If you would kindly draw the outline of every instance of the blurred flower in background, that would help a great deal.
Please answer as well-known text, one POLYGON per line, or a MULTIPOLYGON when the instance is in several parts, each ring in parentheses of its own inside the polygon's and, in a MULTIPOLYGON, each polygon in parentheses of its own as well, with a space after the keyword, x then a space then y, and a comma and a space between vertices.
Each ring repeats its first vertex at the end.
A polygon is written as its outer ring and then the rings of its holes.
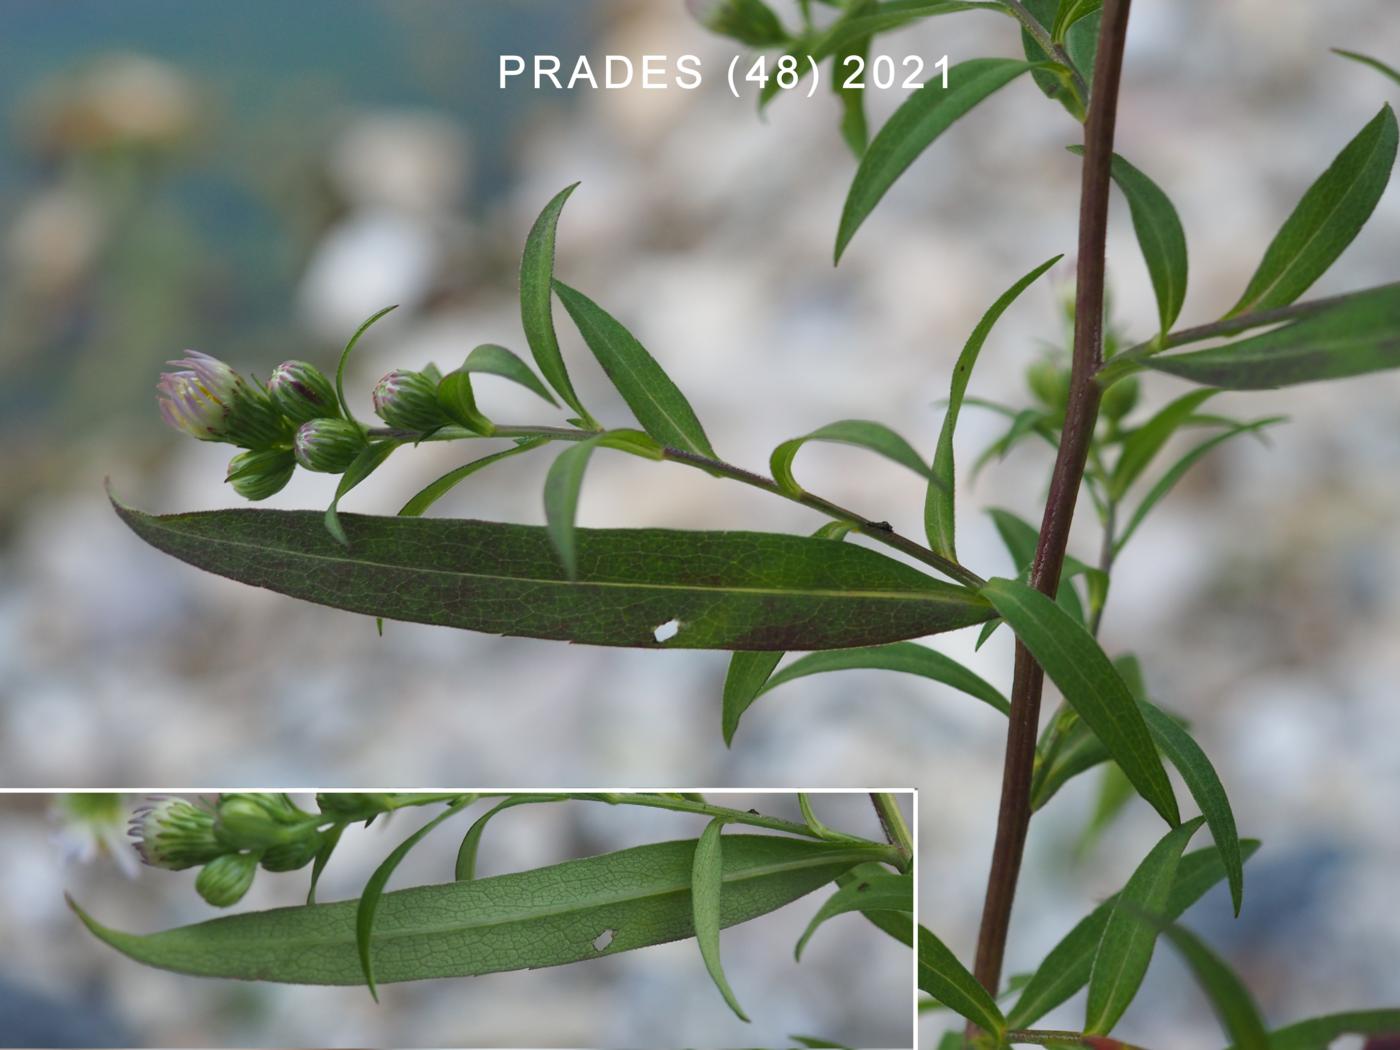
POLYGON ((135 878, 139 869, 138 857, 127 837, 128 808, 122 795, 108 793, 72 793, 55 796, 52 818, 58 826, 53 838, 67 861, 91 865, 100 859, 110 861, 129 878, 135 878))

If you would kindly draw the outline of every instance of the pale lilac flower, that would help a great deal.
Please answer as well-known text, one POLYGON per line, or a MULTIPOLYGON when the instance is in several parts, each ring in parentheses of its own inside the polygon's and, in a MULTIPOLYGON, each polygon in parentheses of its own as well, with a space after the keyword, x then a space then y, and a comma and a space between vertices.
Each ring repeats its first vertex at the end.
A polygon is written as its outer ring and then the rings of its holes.
POLYGON ((267 448, 286 438, 288 426, 274 407, 266 392, 251 384, 221 360, 194 350, 187 350, 185 358, 172 362, 180 371, 163 373, 157 388, 162 416, 169 425, 201 440, 226 442, 248 448, 267 448))

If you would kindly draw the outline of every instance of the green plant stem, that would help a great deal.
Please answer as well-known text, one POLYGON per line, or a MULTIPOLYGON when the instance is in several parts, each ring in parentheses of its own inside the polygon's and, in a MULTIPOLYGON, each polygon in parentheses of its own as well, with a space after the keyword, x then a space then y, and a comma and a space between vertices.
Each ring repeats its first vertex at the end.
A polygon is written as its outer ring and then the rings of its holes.
POLYGON ((1003 6, 1017 19, 1045 53, 1069 70, 1076 91, 1081 102, 1087 107, 1089 101, 1089 88, 1066 51, 1061 45, 1055 43, 1046 27, 1018 0, 1002 0, 1003 6))
MULTIPOLYGON (((685 464, 718 476, 754 487, 816 510, 834 519, 849 523, 864 535, 927 565, 970 588, 979 589, 987 582, 971 570, 894 531, 887 523, 866 517, 823 498, 804 491, 794 494, 785 490, 772 479, 719 460, 669 446, 660 446, 661 460, 685 464)), ((570 427, 497 425, 490 438, 512 438, 544 437, 551 440, 580 441, 598 436, 600 432, 570 427)), ((425 436, 389 428, 373 428, 368 436, 375 439, 392 439, 406 442, 478 439, 484 436, 461 427, 447 426, 425 436)))
POLYGON ((872 792, 870 796, 888 841, 904 855, 906 864, 914 858, 914 846, 911 833, 893 795, 889 793, 872 792))
MULTIPOLYGON (((1110 174, 1118 98, 1130 0, 1105 0, 1085 134, 1085 149, 1081 191, 1074 342, 1068 405, 1030 576, 1031 586, 1053 598, 1059 583, 1073 517, 1098 416, 1100 389, 1093 379, 1102 364, 1105 261, 1110 174)), ((1009 922, 1031 814, 1030 795, 1044 674, 1024 645, 1017 644, 998 824, 974 968, 975 976, 994 996, 999 987, 1009 922)))
POLYGON ((1120 1050, 1143 1050, 1143 1048, 1112 1039, 1106 1040, 1103 1036, 1092 1037, 1097 1041, 1092 1044, 1085 1041, 1088 1037, 1083 1033, 1073 1031, 1033 1029, 1029 1030, 1011 1030, 1006 1033, 1006 1041, 1011 1044, 1017 1043, 1039 1045, 1068 1044, 1083 1046, 1102 1046, 1106 1043, 1120 1050))

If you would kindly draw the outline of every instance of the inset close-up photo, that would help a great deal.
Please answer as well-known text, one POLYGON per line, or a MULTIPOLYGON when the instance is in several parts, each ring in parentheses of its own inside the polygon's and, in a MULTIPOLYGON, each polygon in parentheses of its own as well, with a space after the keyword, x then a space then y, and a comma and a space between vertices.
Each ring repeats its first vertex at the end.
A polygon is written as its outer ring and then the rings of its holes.
POLYGON ((342 1045, 501 1047, 684 1046, 909 1046, 915 1020, 913 792, 602 792, 520 793, 435 791, 430 793, 6 794, 0 797, 0 831, 8 845, 0 870, 0 924, 7 948, 0 972, 0 1045, 41 1047, 342 1045))

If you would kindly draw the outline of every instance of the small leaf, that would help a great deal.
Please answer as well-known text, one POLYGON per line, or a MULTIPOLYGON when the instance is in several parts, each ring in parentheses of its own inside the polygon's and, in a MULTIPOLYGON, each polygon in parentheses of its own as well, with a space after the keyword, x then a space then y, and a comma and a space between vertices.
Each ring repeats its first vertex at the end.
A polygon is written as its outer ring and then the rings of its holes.
MULTIPOLYGON (((1187 242, 1179 217, 1169 198, 1149 177, 1116 153, 1111 162, 1111 176, 1127 199, 1136 236, 1149 272, 1159 310, 1160 333, 1165 336, 1179 316, 1184 303, 1188 276, 1187 242)), ((1072 146, 1069 151, 1082 157, 1084 151, 1082 146, 1072 146)), ((1074 6, 1074 0, 1068 0, 1061 11, 1074 6)))
POLYGON ((472 823, 459 847, 454 867, 454 878, 459 881, 476 879, 476 862, 481 838, 488 823, 499 813, 507 809, 522 805, 564 801, 569 796, 548 794, 525 794, 507 797, 472 823))
POLYGON ((716 818, 707 825, 696 845, 693 858, 692 897, 694 924, 698 945, 708 972, 726 1002, 739 1019, 747 1023, 749 1019, 739 1005, 724 975, 720 958, 719 936, 722 910, 723 864, 721 834, 724 818, 716 818))
POLYGON ((474 794, 464 796, 454 802, 443 812, 419 828, 394 849, 369 878, 358 902, 356 917, 356 946, 365 982, 373 998, 378 1001, 372 953, 375 916, 388 879, 409 851, 447 819, 469 806, 478 797, 474 794))
POLYGON ((1352 51, 1335 48, 1331 51, 1338 55, 1352 60, 1375 69, 1400 84, 1400 70, 1390 66, 1372 57, 1352 51))
POLYGON ((528 234, 520 271, 520 291, 522 322, 531 353, 541 373, 567 404, 587 422, 593 422, 571 385, 558 342, 552 315, 552 292, 556 231, 559 218, 565 203, 579 183, 574 183, 560 192, 547 204, 528 234))
POLYGON ((1122 679, 1090 633, 1045 596, 1026 585, 1013 580, 993 579, 980 592, 994 605, 1051 678, 1068 702, 1094 731, 1140 793, 1172 827, 1181 821, 1173 791, 1142 715, 1122 679))
POLYGON ((306 904, 314 904, 316 891, 321 876, 327 863, 339 842, 344 829, 344 825, 338 824, 323 832, 321 843, 313 860, 306 904))
POLYGON ((1386 187, 1397 153, 1397 123, 1392 109, 1387 104, 1337 156, 1327 171, 1312 184, 1271 243, 1240 300, 1225 317, 1286 306, 1294 301, 1330 267, 1365 225, 1386 187))
POLYGON ((864 420, 843 420, 822 427, 806 435, 786 441, 776 447, 770 457, 770 472, 781 488, 790 495, 799 496, 804 492, 792 476, 792 464, 798 450, 808 441, 817 441, 852 445, 872 451, 908 468, 926 479, 930 478, 930 470, 923 458, 902 436, 883 424, 864 420))
POLYGON ((764 685, 785 654, 781 651, 769 652, 736 652, 732 655, 724 686, 722 700, 722 732, 726 746, 732 746, 733 738, 742 715, 763 690, 764 685))
POLYGON ((1148 466, 1174 433, 1193 416, 1198 407, 1219 392, 1214 390, 1191 391, 1165 406, 1146 422, 1133 430, 1125 437, 1119 457, 1114 466, 1108 487, 1109 498, 1115 501, 1121 500, 1131 486, 1148 466))
POLYGON ((559 455, 551 466, 544 485, 544 503, 548 532, 568 579, 577 579, 577 555, 575 541, 575 519, 583 476, 590 457, 599 439, 592 438, 574 444, 559 455))
POLYGON ((456 370, 441 378, 437 386, 437 399, 442 408, 453 422, 479 435, 490 436, 495 432, 495 425, 478 409, 469 371, 465 367, 456 370))
POLYGON ((1157 913, 1165 909, 1185 847, 1205 820, 1197 818, 1169 831, 1140 864, 1118 895, 1110 912, 1095 954, 1089 980, 1085 1031, 1092 1034, 1108 1034, 1136 995, 1149 966, 1158 931, 1140 918, 1139 912, 1157 913))
MULTIPOLYGON (((845 60, 853 57, 860 60, 864 69, 872 36, 868 34, 854 38, 833 55, 831 86, 842 107, 841 134, 848 147, 858 160, 863 154, 870 140, 865 107, 865 89, 859 86, 848 87, 845 60)), ((849 17, 853 20, 878 9, 874 0, 857 0, 849 6, 849 17)))
MULTIPOLYGON (((1040 965, 1025 985, 1017 1002, 1008 1015, 1008 1025, 1013 1028, 1026 1028, 1074 995, 1089 981, 1094 956, 1116 898, 1116 894, 1084 918, 1045 956, 1040 965)), ((1178 917, 1215 885, 1226 878, 1226 870, 1216 846, 1189 853, 1181 858, 1166 906, 1160 913, 1173 918, 1178 917)), ((1258 840, 1245 840, 1241 845, 1246 860, 1259 848, 1258 840)))
POLYGON ((556 407, 558 403, 540 379, 520 357, 505 347, 494 344, 483 344, 472 349, 460 371, 471 373, 490 374, 505 378, 524 387, 556 407))
POLYGON ((798 792, 798 798, 799 806, 805 823, 810 830, 819 837, 827 839, 838 837, 815 816, 808 793, 798 792))
POLYGON ((899 875, 887 872, 868 874, 864 877, 847 883, 823 903, 796 944, 794 956, 799 961, 807 943, 818 928, 833 917, 851 912, 872 913, 880 912, 912 914, 914 909, 913 878, 908 874, 899 875))
POLYGON ((370 443, 361 451, 342 475, 331 503, 323 515, 323 526, 340 545, 348 548, 350 544, 339 517, 338 504, 343 497, 376 470, 401 443, 395 440, 385 440, 370 443))
POLYGON ((1173 922, 1164 922, 1160 930, 1183 957, 1208 996, 1224 1030, 1234 1040, 1233 1045, 1238 1050, 1275 1050, 1279 1046, 1266 1033, 1264 1022, 1252 997, 1241 981, 1215 952, 1191 932, 1173 922))
POLYGON ((485 467, 518 454, 526 452, 548 443, 549 438, 537 437, 522 440, 510 448, 480 457, 454 469, 444 474, 414 495, 398 512, 400 516, 411 517, 423 515, 435 503, 461 482, 485 467))
MULTIPOLYGON (((1063 45, 1071 62, 1084 81, 1090 81, 1095 64, 1101 13, 1091 13, 1068 28, 1063 45)), ((1045 95, 1060 102, 1075 119, 1084 122, 1088 99, 1078 99, 1074 86, 1066 77, 1051 70, 1036 69, 1032 78, 1045 95)), ((1043 26, 1052 26, 1060 5, 1060 0, 1022 0, 1024 6, 1043 26)), ((1022 32, 1023 52, 1028 60, 1039 63, 1048 62, 1051 58, 1023 27, 1022 32)))
POLYGON ((624 326, 581 293, 556 280, 555 289, 587 344, 646 432, 662 444, 714 459, 714 452, 695 413, 683 395, 655 360, 624 326))
POLYGON ((1031 64, 1005 59, 973 59, 954 66, 948 72, 948 86, 946 90, 932 82, 914 91, 876 135, 862 158, 845 202, 836 242, 835 259, 839 260, 851 238, 890 187, 918 156, 944 131, 979 102, 1031 68, 1031 64))
POLYGON ((396 304, 381 309, 364 321, 352 336, 345 347, 339 359, 336 374, 336 389, 342 412, 347 420, 353 420, 354 416, 349 406, 344 390, 344 373, 351 353, 360 339, 372 325, 389 313, 398 308, 396 304))
MULTIPOLYGON (((379 898, 371 945, 377 984, 554 966, 695 936, 691 888, 696 841, 691 840, 655 843, 523 872, 388 892, 379 898), (602 952, 593 945, 606 930, 614 935, 602 952)), ((110 930, 79 911, 90 932, 127 956, 145 964, 191 975, 321 985, 358 985, 365 979, 356 950, 356 901, 349 901, 231 915, 146 936, 110 930)), ((885 847, 858 848, 773 835, 728 835, 724 843, 720 926, 726 928, 775 910, 827 884, 859 864, 884 857, 885 847)))
POLYGON ((955 473, 953 439, 960 411, 971 375, 983 346, 994 325, 1015 300, 1037 279, 1064 256, 1057 255, 1024 275, 997 299, 980 320, 967 340, 954 367, 948 403, 936 449, 925 504, 925 526, 931 548, 946 557, 956 560, 955 537, 955 473))
POLYGON ((1148 357, 1144 362, 1148 367, 1206 385, 1240 390, 1277 388, 1307 382, 1343 378, 1400 367, 1400 285, 1388 285, 1352 296, 1337 305, 1287 325, 1249 338, 1200 351, 1148 357))
POLYGON ((945 945, 922 924, 918 931, 917 964, 917 982, 919 989, 933 996, 955 1012, 998 1037, 1006 1030, 1007 1023, 993 998, 945 945))
POLYGON ((1063 44, 1068 30, 1081 19, 1100 11, 1103 0, 1061 0, 1051 31, 1052 40, 1058 44, 1063 44))
MULTIPOLYGON (((1400 1008, 1343 1012, 1304 1020, 1276 1030, 1269 1035, 1269 1050, 1324 1050, 1343 1034, 1392 1036, 1400 1033, 1400 1008)), ((1229 1050, 1244 1050, 1240 1046, 1229 1050)))

